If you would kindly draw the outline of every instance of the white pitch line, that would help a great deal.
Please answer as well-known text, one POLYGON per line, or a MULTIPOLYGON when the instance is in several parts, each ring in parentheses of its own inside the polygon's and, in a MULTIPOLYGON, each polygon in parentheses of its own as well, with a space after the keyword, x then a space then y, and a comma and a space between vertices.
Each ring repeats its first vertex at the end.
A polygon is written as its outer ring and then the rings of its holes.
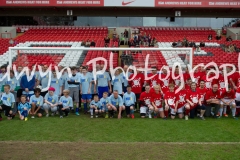
POLYGON ((224 145, 228 144, 229 145, 240 144, 240 142, 80 142, 82 141, 76 142, 61 142, 53 141, 49 142, 45 141, 40 142, 34 141, 0 141, 0 143, 6 143, 10 144, 17 143, 25 143, 42 144, 40 143, 45 144, 52 143, 57 144, 55 143, 62 144, 67 144, 65 143, 72 144, 70 143, 75 144, 79 143, 86 144, 92 144, 96 145, 109 144, 141 144, 159 144, 176 145, 183 145, 188 144, 205 145, 219 145, 223 144, 224 145))

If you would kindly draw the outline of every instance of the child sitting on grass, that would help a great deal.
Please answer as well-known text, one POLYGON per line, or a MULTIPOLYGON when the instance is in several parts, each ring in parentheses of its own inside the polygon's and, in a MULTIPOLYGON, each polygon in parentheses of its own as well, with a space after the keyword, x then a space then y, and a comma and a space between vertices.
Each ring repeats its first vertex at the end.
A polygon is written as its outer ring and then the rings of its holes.
POLYGON ((31 109, 31 105, 27 102, 26 101, 26 96, 24 95, 22 95, 20 101, 20 103, 18 105, 18 111, 20 120, 24 120, 26 121, 29 119, 27 118, 29 113, 31 109))
POLYGON ((41 90, 40 88, 36 88, 35 90, 34 88, 34 96, 33 94, 30 98, 30 102, 28 103, 30 103, 32 108, 31 109, 31 113, 32 117, 30 118, 35 118, 36 113, 40 119, 40 117, 42 117, 43 112, 44 114, 43 105, 43 97, 39 94, 41 94, 41 90))
POLYGON ((9 85, 5 85, 4 88, 4 92, 1 98, 2 104, 0 107, 0 122, 2 119, 1 112, 5 111, 5 116, 9 117, 8 118, 8 120, 11 120, 13 117, 13 113, 12 109, 13 109, 15 104, 15 100, 14 96, 10 91, 10 87, 9 85))
POLYGON ((55 88, 51 87, 48 89, 48 93, 45 95, 44 100, 45 104, 44 102, 43 107, 46 113, 46 117, 50 116, 49 115, 49 110, 51 110, 52 114, 50 115, 54 116, 55 115, 57 111, 58 101, 58 95, 55 94, 55 88))
POLYGON ((95 111, 95 117, 98 118, 98 113, 101 113, 102 111, 102 106, 99 100, 99 99, 98 95, 96 95, 94 96, 94 100, 92 100, 90 104, 90 108, 91 118, 93 118, 93 114, 95 111))

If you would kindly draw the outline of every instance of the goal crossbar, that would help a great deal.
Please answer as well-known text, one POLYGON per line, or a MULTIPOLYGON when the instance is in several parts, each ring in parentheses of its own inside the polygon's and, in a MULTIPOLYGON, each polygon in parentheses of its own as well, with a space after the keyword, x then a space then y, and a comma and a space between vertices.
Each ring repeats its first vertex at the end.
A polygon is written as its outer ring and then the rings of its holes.
POLYGON ((189 51, 189 64, 192 68, 193 62, 193 48, 124 48, 108 47, 110 48, 96 47, 92 48, 82 47, 66 48, 60 47, 9 47, 9 65, 12 66, 12 51, 17 50, 49 50, 47 51, 58 50, 75 51, 81 51, 79 50, 86 51, 122 51, 140 51, 138 50, 145 51, 181 51, 189 51))

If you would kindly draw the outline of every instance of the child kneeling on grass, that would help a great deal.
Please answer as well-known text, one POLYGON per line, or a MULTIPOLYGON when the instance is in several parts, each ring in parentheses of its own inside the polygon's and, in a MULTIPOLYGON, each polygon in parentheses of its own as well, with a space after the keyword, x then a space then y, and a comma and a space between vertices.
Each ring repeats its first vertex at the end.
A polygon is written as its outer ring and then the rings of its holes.
POLYGON ((9 85, 5 85, 4 88, 4 92, 1 98, 2 104, 0 107, 0 122, 2 119, 1 112, 4 111, 5 111, 5 116, 7 116, 10 121, 13 117, 13 114, 12 109, 13 109, 15 104, 15 100, 14 96, 10 91, 10 87, 9 85))
POLYGON ((98 118, 98 114, 101 113, 102 113, 102 107, 100 102, 99 99, 98 95, 95 95, 94 98, 95 99, 90 102, 90 108, 91 118, 93 118, 93 114, 95 111, 95 117, 98 118))
POLYGON ((46 117, 50 116, 49 115, 49 109, 51 109, 52 114, 50 115, 54 116, 57 111, 58 101, 58 95, 55 94, 55 88, 51 87, 48 89, 48 93, 45 95, 44 100, 45 104, 44 102, 43 107, 46 113, 46 117))
POLYGON ((110 101, 108 96, 108 92, 104 92, 103 95, 103 96, 100 100, 101 105, 103 114, 105 111, 106 113, 105 118, 109 118, 108 111, 108 107, 107 106, 109 102, 110 101))
POLYGON ((24 120, 26 121, 29 119, 27 118, 29 113, 31 109, 31 105, 27 102, 26 101, 26 96, 24 95, 22 95, 20 101, 20 103, 18 105, 18 111, 20 120, 24 120))
POLYGON ((67 117, 70 110, 70 107, 73 107, 73 101, 71 97, 69 95, 70 91, 68 90, 64 90, 63 92, 63 96, 60 98, 58 107, 59 107, 58 109, 60 114, 60 118, 63 118, 63 112, 65 113, 65 117, 66 115, 67 117))
POLYGON ((30 102, 32 109, 31 107, 31 112, 30 114, 32 115, 31 118, 35 118, 36 113, 37 114, 39 118, 43 116, 42 115, 44 111, 42 107, 43 107, 43 97, 39 94, 41 94, 41 90, 40 88, 36 88, 35 90, 34 88, 34 96, 33 94, 30 98, 30 100, 29 104, 30 102))

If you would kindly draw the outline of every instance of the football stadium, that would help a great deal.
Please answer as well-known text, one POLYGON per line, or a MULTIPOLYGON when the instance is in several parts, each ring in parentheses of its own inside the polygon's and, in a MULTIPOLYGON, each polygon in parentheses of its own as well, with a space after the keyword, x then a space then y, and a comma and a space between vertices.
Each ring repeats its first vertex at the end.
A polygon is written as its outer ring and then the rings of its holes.
POLYGON ((240 0, 234 0, 56 0, 0 0, 0 132, 0 160, 12 159, 16 160, 41 159, 66 160, 70 159, 145 160, 187 160, 203 159, 210 160, 240 160, 240 154, 240 62, 240 0))

